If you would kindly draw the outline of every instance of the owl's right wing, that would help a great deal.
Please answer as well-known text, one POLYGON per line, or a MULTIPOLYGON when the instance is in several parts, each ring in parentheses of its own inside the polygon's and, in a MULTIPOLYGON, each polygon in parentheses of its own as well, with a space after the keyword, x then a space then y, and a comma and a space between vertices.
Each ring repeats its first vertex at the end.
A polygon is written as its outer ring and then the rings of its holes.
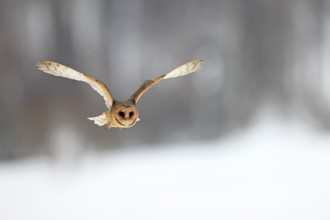
POLYGON ((75 80, 84 82, 88 84, 103 97, 106 105, 110 110, 113 103, 113 97, 110 92, 106 85, 100 81, 85 74, 79 72, 75 70, 61 64, 55 62, 49 61, 41 61, 43 62, 38 62, 37 65, 38 69, 44 72, 55 76, 67 78, 75 80))

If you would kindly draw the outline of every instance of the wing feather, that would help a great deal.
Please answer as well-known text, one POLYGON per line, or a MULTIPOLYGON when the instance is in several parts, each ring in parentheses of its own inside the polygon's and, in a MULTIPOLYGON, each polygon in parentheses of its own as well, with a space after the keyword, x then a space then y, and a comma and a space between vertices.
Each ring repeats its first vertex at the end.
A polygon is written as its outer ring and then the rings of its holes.
POLYGON ((202 69, 202 65, 203 61, 201 60, 194 60, 187 63, 186 63, 181 66, 176 68, 170 72, 166 74, 160 76, 152 80, 146 80, 136 91, 130 98, 136 102, 140 99, 143 94, 154 85, 165 79, 173 78, 189 74, 197 71, 201 69, 202 69))
POLYGON ((94 117, 89 117, 88 119, 92 121, 94 121, 95 124, 99 126, 103 126, 107 124, 108 124, 109 120, 109 115, 108 117, 107 112, 104 112, 102 115, 94 117))
POLYGON ((38 69, 46 73, 56 76, 84 82, 88 84, 103 97, 106 105, 110 110, 111 107, 113 102, 113 98, 109 90, 106 85, 102 82, 89 76, 79 72, 73 69, 58 63, 50 61, 41 61, 43 62, 38 62, 37 65, 38 69))

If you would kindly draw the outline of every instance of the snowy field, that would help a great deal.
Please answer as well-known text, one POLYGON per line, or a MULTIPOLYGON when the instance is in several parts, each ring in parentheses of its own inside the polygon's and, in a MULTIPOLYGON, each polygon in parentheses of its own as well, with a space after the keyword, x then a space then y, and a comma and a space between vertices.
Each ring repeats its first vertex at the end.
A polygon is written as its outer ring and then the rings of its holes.
POLYGON ((273 219, 307 219, 330 220, 330 135, 314 131, 298 122, 287 122, 267 118, 260 121, 246 131, 234 134, 215 142, 187 144, 178 144, 174 146, 165 146, 153 150, 152 148, 120 151, 103 155, 88 154, 75 165, 67 167, 50 161, 41 159, 0 165, 0 220, 56 220, 88 220, 92 219, 101 220, 150 220, 187 219, 191 220, 240 219, 266 220, 273 219))

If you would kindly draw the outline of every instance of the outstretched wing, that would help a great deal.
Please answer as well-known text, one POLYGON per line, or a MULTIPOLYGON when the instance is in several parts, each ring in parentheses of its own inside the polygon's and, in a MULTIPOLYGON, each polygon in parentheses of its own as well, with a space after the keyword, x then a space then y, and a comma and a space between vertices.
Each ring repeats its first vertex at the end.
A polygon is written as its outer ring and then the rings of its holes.
POLYGON ((197 71, 201 69, 203 61, 201 60, 195 60, 187 63, 177 68, 166 74, 160 76, 152 80, 148 80, 143 83, 139 88, 131 97, 135 102, 139 102, 138 101, 143 94, 154 85, 158 83, 164 79, 173 78, 189 74, 197 71))
POLYGON ((55 62, 49 61, 41 61, 43 62, 38 62, 37 65, 38 69, 44 72, 55 76, 67 78, 87 83, 96 91, 103 97, 106 105, 110 110, 111 107, 113 102, 113 98, 109 90, 105 84, 100 81, 82 73, 63 65, 55 62))

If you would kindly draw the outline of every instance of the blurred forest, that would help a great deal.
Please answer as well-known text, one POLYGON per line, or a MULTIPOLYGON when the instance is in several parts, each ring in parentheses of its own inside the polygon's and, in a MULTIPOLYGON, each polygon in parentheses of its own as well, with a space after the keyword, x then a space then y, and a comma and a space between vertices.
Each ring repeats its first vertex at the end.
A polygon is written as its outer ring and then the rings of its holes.
POLYGON ((137 0, 0 0, 0 160, 9 160, 28 156, 61 154, 68 151, 74 154, 85 151, 113 149, 119 147, 159 146, 171 142, 189 142, 217 139, 228 133, 248 126, 262 109, 267 108, 277 112, 286 117, 298 117, 317 129, 328 131, 330 127, 329 107, 330 97, 330 2, 326 0, 171 0, 163 1, 137 0), (138 104, 141 121, 132 128, 121 131, 115 128, 108 131, 96 126, 85 118, 98 115, 106 109, 102 98, 87 85, 66 79, 51 77, 37 70, 34 63, 43 60, 57 61, 96 78, 108 85, 115 97, 120 100, 126 100, 144 80, 156 77, 192 59, 201 59, 205 61, 203 70, 190 76, 164 81, 147 92, 138 104))

